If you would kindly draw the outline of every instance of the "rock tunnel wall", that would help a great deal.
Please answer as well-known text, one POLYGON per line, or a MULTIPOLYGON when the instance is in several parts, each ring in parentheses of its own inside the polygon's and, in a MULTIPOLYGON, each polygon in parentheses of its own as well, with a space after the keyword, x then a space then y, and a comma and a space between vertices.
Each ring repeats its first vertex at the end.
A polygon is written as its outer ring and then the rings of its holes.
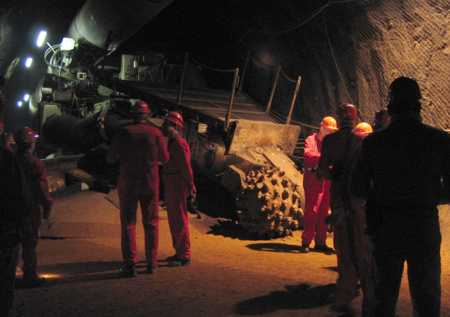
MULTIPOLYGON (((279 44, 284 52, 288 51, 289 56, 281 56, 280 60, 288 60, 290 63, 282 63, 283 68, 293 77, 297 74, 301 74, 303 78, 302 85, 293 118, 309 123, 318 124, 323 115, 333 113, 336 105, 341 102, 352 102, 360 108, 362 119, 371 122, 375 111, 386 106, 388 87, 391 81, 401 75, 417 78, 422 90, 423 98, 423 106, 422 117, 426 123, 445 129, 450 129, 450 2, 446 0, 385 0, 383 1, 357 1, 344 4, 331 6, 302 28, 273 40, 279 44)), ((283 114, 287 113, 293 84, 282 80, 273 107, 283 114)), ((259 91, 266 91, 273 76, 259 76, 266 81, 255 86, 265 87, 259 91)), ((267 99, 267 93, 253 93, 254 97, 262 101, 267 99)))
POLYGON ((423 108, 422 115, 425 122, 441 128, 450 129, 450 2, 445 0, 422 0, 408 1, 388 0, 379 5, 368 8, 366 19, 355 19, 355 25, 363 31, 358 33, 355 76, 356 80, 356 100, 360 105, 364 115, 371 117, 375 108, 384 106, 387 95, 387 85, 399 75, 406 75, 416 78, 421 86, 423 97, 423 108))

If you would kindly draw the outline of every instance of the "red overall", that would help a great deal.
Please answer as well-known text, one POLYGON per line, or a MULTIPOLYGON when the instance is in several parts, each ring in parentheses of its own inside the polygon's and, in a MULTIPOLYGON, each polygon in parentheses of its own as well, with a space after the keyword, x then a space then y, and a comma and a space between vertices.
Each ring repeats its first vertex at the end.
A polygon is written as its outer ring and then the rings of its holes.
POLYGON ((157 257, 159 237, 159 164, 168 161, 168 153, 164 138, 159 129, 146 123, 137 123, 127 126, 113 141, 111 151, 120 160, 120 171, 118 183, 118 192, 120 203, 122 234, 122 251, 124 263, 128 265, 133 265, 137 262, 136 245, 136 213, 138 201, 141 208, 144 231, 146 256, 147 263, 153 267, 157 267, 157 257))
POLYGON ((326 180, 321 180, 317 178, 314 171, 317 167, 320 160, 322 143, 319 139, 317 133, 315 133, 306 138, 305 142, 304 159, 304 165, 305 169, 303 186, 304 184, 305 200, 304 225, 304 230, 302 236, 302 245, 308 246, 314 237, 316 246, 321 245, 325 245, 326 239, 327 227, 325 220, 328 214, 330 206, 330 198, 329 196, 330 182, 326 180))
POLYGON ((44 163, 39 159, 28 152, 17 152, 17 159, 23 171, 25 184, 30 190, 30 203, 31 209, 29 215, 25 220, 21 229, 21 241, 22 247, 23 267, 24 279, 29 280, 37 279, 37 257, 36 250, 38 242, 39 230, 41 222, 41 207, 43 208, 45 216, 47 216, 51 208, 53 202, 49 194, 47 176, 47 172, 44 163))
POLYGON ((173 246, 176 251, 176 257, 180 259, 190 259, 191 255, 191 250, 189 228, 189 219, 187 209, 187 199, 190 194, 195 191, 195 188, 191 163, 191 156, 189 146, 185 139, 178 135, 169 139, 169 147, 170 159, 163 168, 165 196, 169 222, 172 238, 173 246))

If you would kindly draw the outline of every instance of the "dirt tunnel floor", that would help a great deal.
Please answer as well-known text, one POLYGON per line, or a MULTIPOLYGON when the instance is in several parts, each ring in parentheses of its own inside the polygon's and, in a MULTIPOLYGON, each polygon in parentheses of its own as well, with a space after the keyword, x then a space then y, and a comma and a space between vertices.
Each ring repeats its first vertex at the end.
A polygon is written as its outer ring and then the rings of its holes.
MULTIPOLYGON (((85 192, 57 199, 53 218, 55 222, 50 231, 43 228, 42 235, 48 237, 40 240, 39 249, 40 271, 49 279, 44 287, 32 289, 22 289, 19 282, 12 316, 208 316, 235 316, 244 315, 273 316, 338 316, 329 310, 336 277, 336 256, 316 253, 300 254, 297 250, 300 232, 289 238, 262 241, 246 240, 240 231, 228 225, 217 224, 217 220, 209 218, 198 219, 191 218, 193 253, 193 263, 187 267, 170 267, 162 260, 155 275, 144 274, 145 263, 139 265, 139 276, 133 279, 119 279, 116 273, 121 260, 118 211, 100 194, 85 192)), ((450 316, 450 250, 450 207, 441 207, 441 219, 443 235, 442 256, 442 316, 450 316)), ((161 211, 160 250, 159 259, 172 255, 166 214, 161 211)), ((409 293, 405 276, 403 280, 398 310, 400 316, 411 316, 409 293)), ((138 236, 139 254, 143 260, 143 248, 142 231, 139 226, 138 236)), ((357 317, 362 297, 357 297, 353 304, 357 317)))

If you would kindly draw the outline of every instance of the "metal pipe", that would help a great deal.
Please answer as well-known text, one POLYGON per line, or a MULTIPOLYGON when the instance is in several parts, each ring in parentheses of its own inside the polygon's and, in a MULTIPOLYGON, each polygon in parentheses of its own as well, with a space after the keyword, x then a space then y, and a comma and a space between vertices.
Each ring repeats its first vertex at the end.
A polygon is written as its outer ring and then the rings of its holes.
POLYGON ((184 90, 185 75, 186 75, 188 65, 189 61, 189 53, 186 52, 185 55, 184 59, 183 70, 181 76, 179 89, 177 99, 177 104, 179 104, 182 102, 182 98, 184 90))
POLYGON ((85 152, 97 146, 102 143, 112 139, 115 134, 125 126, 134 122, 129 113, 131 104, 128 99, 118 99, 110 100, 110 105, 105 107, 100 111, 90 116, 81 119, 70 115, 51 115, 45 122, 42 129, 43 135, 48 142, 55 145, 64 146, 76 150, 85 152))
POLYGON ((109 51, 113 51, 122 43, 128 39, 162 11, 166 7, 174 1, 172 0, 149 1, 147 0, 129 0, 125 1, 115 0, 106 1, 96 0, 87 0, 82 7, 72 22, 69 31, 69 36, 77 40, 82 39, 87 42, 98 47, 109 51))
POLYGON ((286 120, 286 124, 290 124, 292 116, 293 111, 295 106, 295 104, 300 87, 301 81, 301 76, 298 76, 294 92, 290 106, 289 112, 286 120))
POLYGON ((226 116, 225 127, 227 129, 228 129, 231 119, 232 110, 234 102, 236 92, 239 78, 239 68, 235 68, 234 72, 232 89, 230 97, 229 104, 226 116))
POLYGON ((238 92, 241 92, 243 87, 244 82, 247 70, 250 59, 250 52, 248 52, 246 57, 243 69, 240 80, 238 92))
POLYGON ((265 112, 268 113, 270 112, 272 105, 273 100, 278 84, 281 72, 281 66, 282 65, 278 66, 274 80, 272 87, 270 96, 268 101, 267 104, 265 112))

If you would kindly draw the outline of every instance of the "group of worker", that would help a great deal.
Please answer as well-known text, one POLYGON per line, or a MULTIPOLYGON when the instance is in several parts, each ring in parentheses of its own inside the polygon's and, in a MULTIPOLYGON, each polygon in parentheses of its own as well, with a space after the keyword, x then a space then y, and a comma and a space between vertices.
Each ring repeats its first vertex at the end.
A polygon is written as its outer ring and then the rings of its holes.
POLYGON ((42 218, 47 219, 49 218, 53 202, 49 194, 46 169, 42 161, 32 154, 38 137, 37 133, 30 128, 26 127, 19 130, 14 134, 15 146, 15 151, 11 147, 4 130, 3 122, 0 121, 0 238, 0 278, 1 282, 0 293, 0 312, 2 316, 6 316, 12 304, 19 247, 21 245, 23 264, 23 277, 24 285, 32 287, 42 284, 43 280, 37 273, 37 258, 36 249, 38 242, 38 233, 42 218))
MULTIPOLYGON (((118 161, 120 166, 118 185, 118 193, 120 202, 121 240, 123 263, 119 273, 122 277, 136 277, 137 250, 136 243, 136 208, 140 202, 145 239, 146 273, 154 273, 158 263, 160 171, 162 175, 166 206, 175 254, 167 258, 168 264, 172 266, 185 266, 191 263, 191 252, 187 201, 196 195, 189 146, 182 133, 184 122, 182 115, 178 112, 171 112, 166 116, 161 130, 148 122, 147 118, 150 112, 148 104, 138 99, 132 106, 130 112, 133 123, 126 126, 114 136, 107 159, 111 163, 118 161)), ((23 267, 23 285, 29 287, 40 286, 45 280, 38 275, 36 250, 41 220, 49 218, 53 202, 49 195, 47 173, 44 163, 33 154, 38 134, 29 127, 21 128, 14 136, 15 144, 13 150, 2 121, 0 121, 0 239, 0 316, 7 316, 13 301, 15 279, 19 248, 22 247, 23 267)))
MULTIPOLYGON (((323 118, 318 132, 308 137, 305 142, 304 177, 305 201, 304 228, 300 250, 309 253, 312 240, 316 251, 332 254, 334 250, 326 244, 327 228, 331 222, 334 232, 334 247, 337 257, 338 276, 333 310, 344 313, 351 310, 351 302, 357 295, 359 281, 363 295, 362 316, 394 317, 404 262, 408 263, 409 282, 415 316, 440 316, 440 236, 437 205, 450 178, 450 137, 447 133, 423 124, 420 117, 421 95, 418 84, 412 78, 400 77, 390 85, 389 103, 387 109, 377 113, 374 134, 370 124, 358 121, 358 109, 350 103, 338 106, 336 119, 329 116, 323 118)), ((171 266, 185 266, 191 263, 191 251, 187 205, 188 198, 196 195, 189 146, 183 136, 184 120, 179 112, 170 112, 165 118, 161 129, 148 122, 149 105, 139 100, 133 103, 130 111, 133 123, 122 128, 112 139, 107 162, 119 162, 120 169, 117 189, 120 203, 121 239, 123 262, 119 274, 124 277, 134 277, 137 273, 136 220, 137 204, 141 207, 145 241, 146 273, 154 273, 157 268, 159 229, 159 196, 161 175, 171 234, 175 254, 166 259, 171 266)), ((48 218, 52 207, 52 200, 49 195, 45 166, 32 154, 38 135, 30 128, 20 129, 15 135, 16 149, 12 151, 7 141, 0 121, 0 170, 1 222, 0 274, 2 285, 0 289, 1 315, 5 317, 12 304, 18 245, 22 245, 24 281, 32 287, 43 283, 36 270, 36 250, 40 217, 48 218)))
POLYGON ((188 198, 195 197, 196 191, 191 163, 190 147, 183 136, 184 121, 182 115, 178 112, 170 112, 165 119, 161 130, 146 120, 150 112, 149 106, 146 102, 139 100, 133 104, 131 111, 134 123, 126 126, 113 138, 108 156, 108 162, 118 161, 120 166, 119 177, 117 186, 120 204, 121 229, 123 264, 120 272, 123 277, 131 277, 136 276, 136 263, 138 262, 136 246, 136 213, 138 202, 140 203, 145 240, 146 268, 146 273, 155 273, 157 266, 159 231, 160 166, 162 168, 162 179, 169 223, 175 255, 166 258, 171 266, 182 266, 189 265, 191 261, 191 250, 187 204, 188 198))
POLYGON ((358 123, 358 110, 353 104, 341 104, 337 109, 337 122, 332 116, 323 118, 319 131, 308 137, 305 142, 304 165, 305 170, 304 177, 305 202, 304 223, 300 252, 310 252, 310 244, 314 238, 316 251, 332 254, 334 250, 326 244, 327 224, 331 223, 334 233, 334 246, 337 259, 338 276, 333 310, 340 313, 351 312, 351 302, 358 294, 358 281, 363 294, 362 316, 394 317, 404 262, 408 262, 408 276, 412 299, 414 316, 440 316, 440 233, 437 207, 438 203, 449 200, 450 163, 450 137, 448 133, 423 124, 420 115, 422 95, 416 80, 406 77, 398 77, 390 86, 388 109, 377 112, 375 119, 375 134, 370 124, 363 122, 358 123))

